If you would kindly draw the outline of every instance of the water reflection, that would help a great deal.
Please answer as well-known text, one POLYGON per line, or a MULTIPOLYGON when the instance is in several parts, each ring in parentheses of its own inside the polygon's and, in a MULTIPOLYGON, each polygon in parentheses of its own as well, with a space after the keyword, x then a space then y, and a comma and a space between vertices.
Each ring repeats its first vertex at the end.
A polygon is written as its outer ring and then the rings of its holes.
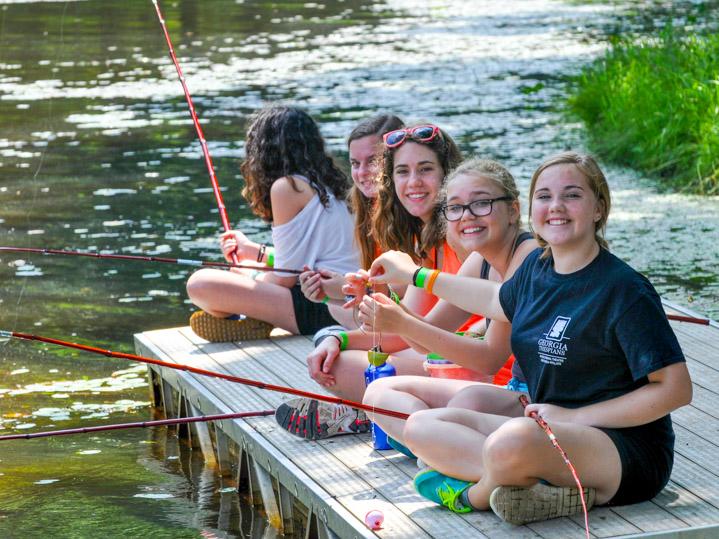
MULTIPOLYGON (((183 0, 162 5, 206 134, 231 220, 255 239, 269 240, 268 227, 251 216, 239 193, 245 119, 267 99, 297 102, 319 120, 332 149, 344 160, 344 138, 358 119, 381 110, 443 125, 467 151, 502 160, 513 170, 525 192, 534 166, 550 152, 582 145, 581 130, 561 116, 565 77, 602 50, 607 32, 651 32, 655 24, 650 7, 631 1, 627 12, 611 5, 551 1, 447 0, 351 0, 323 3, 216 0, 206 3, 183 0)), ((151 3, 113 0, 73 2, 0 2, 0 244, 219 260, 215 238, 220 226, 196 137, 151 3)), ((51 530, 80 535, 101 529, 107 534, 167 536, 262 535, 264 527, 240 527, 250 519, 226 484, 214 479, 198 459, 161 430, 4 445, 0 465, 0 531, 11 519, 18 530, 51 530)), ((35 333, 130 352, 133 332, 186 324, 190 310, 184 290, 188 269, 147 263, 6 254, 0 257, 0 328, 35 333)), ((718 318, 718 252, 710 241, 719 231, 719 200, 657 193, 646 180, 624 169, 609 168, 615 203, 608 233, 614 251, 653 279, 664 296, 718 318)), ((98 358, 56 347, 0 342, 0 429, 72 428, 90 423, 136 421, 148 415, 144 376, 122 360, 98 358)), ((674 2, 673 9, 690 10, 697 2, 674 2)))

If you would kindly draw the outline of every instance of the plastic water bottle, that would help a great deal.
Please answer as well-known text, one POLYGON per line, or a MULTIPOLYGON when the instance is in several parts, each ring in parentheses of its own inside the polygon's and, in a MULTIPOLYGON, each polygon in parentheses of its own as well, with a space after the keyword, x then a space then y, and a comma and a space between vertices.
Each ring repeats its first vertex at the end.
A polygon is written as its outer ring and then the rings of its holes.
MULTIPOLYGON (((372 349, 368 351, 369 365, 365 371, 365 381, 366 385, 380 378, 396 375, 396 369, 386 361, 390 354, 381 352, 379 349, 372 349)), ((392 449, 387 440, 387 435, 379 426, 372 422, 371 426, 374 448, 380 450, 385 450, 392 449)))

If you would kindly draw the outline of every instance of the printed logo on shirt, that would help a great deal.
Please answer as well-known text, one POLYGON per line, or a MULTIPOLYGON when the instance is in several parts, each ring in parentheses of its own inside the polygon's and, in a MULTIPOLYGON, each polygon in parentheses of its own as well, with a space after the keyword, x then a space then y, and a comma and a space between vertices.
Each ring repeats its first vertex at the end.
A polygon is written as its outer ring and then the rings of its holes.
POLYGON ((561 341, 570 339, 564 335, 571 321, 571 317, 557 316, 550 328, 548 332, 543 334, 543 338, 538 339, 538 353, 540 361, 546 364, 559 366, 563 364, 566 356, 567 348, 567 344, 561 341))

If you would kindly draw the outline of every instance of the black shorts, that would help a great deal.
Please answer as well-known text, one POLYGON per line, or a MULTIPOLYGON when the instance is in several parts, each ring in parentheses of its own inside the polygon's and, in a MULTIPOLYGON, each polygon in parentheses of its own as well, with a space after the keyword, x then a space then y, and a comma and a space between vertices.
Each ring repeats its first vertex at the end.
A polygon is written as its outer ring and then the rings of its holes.
POLYGON ((674 434, 670 417, 667 416, 649 424, 636 427, 615 429, 607 428, 599 429, 608 435, 618 450, 622 467, 622 476, 619 488, 607 505, 624 505, 638 503, 653 498, 666 486, 671 474, 673 462, 674 434))
POLYGON ((326 304, 312 302, 306 298, 302 292, 299 283, 290 289, 295 317, 298 328, 301 335, 312 335, 320 329, 337 323, 330 314, 326 304))

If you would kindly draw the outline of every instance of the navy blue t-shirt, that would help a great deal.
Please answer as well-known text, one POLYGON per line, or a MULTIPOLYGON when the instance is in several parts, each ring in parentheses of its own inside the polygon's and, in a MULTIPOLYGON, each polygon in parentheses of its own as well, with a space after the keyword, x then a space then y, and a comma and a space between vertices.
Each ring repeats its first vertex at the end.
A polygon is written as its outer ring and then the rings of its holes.
POLYGON ((506 316, 512 323, 511 343, 513 352, 525 376, 532 401, 574 408, 614 398, 632 391, 648 383, 647 375, 666 366, 684 361, 683 353, 665 315, 659 296, 647 279, 604 248, 588 266, 570 274, 560 274, 555 271, 552 257, 541 259, 541 248, 528 256, 512 278, 503 284, 500 290, 500 301, 506 316))

